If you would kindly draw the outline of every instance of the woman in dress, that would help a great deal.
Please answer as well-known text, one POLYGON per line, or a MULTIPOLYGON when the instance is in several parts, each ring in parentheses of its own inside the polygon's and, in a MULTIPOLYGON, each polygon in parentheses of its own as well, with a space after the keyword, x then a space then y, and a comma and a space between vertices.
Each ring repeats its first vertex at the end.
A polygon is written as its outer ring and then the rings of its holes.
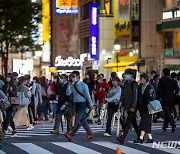
POLYGON ((135 140, 134 143, 143 143, 144 141, 144 136, 146 132, 148 136, 148 140, 144 143, 153 143, 152 134, 151 135, 152 119, 152 114, 149 114, 148 109, 148 105, 150 102, 151 101, 155 100, 156 95, 155 92, 155 91, 151 84, 149 84, 149 76, 146 74, 141 74, 140 77, 140 83, 141 83, 138 88, 138 94, 139 106, 139 110, 141 118, 140 125, 139 123, 139 128, 141 132, 140 133, 140 137, 135 140))
POLYGON ((30 130, 34 128, 31 124, 30 126, 30 124, 28 116, 28 105, 30 104, 30 100, 31 100, 28 87, 26 86, 27 78, 24 76, 22 76, 20 80, 21 80, 21 83, 17 90, 20 94, 21 92, 20 97, 21 95, 21 101, 27 101, 22 103, 24 104, 28 104, 27 105, 23 105, 23 107, 21 103, 21 105, 18 105, 17 111, 13 119, 15 124, 15 126, 20 126, 25 125, 28 131, 29 130, 30 130), (22 97, 22 96, 24 92, 24 97, 22 97))

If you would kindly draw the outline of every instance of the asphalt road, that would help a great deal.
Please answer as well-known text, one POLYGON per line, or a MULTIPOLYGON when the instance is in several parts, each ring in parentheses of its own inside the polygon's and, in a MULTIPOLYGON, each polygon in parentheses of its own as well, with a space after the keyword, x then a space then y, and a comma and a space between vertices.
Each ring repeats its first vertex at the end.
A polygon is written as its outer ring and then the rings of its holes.
MULTIPOLYGON (((168 153, 178 154, 180 153, 180 149, 176 148, 167 148, 166 143, 159 147, 152 148, 152 144, 133 144, 132 142, 136 137, 134 130, 130 131, 124 144, 120 146, 116 139, 115 131, 116 133, 116 128, 113 129, 111 137, 103 137, 104 131, 101 126, 94 124, 90 125, 92 129, 94 136, 93 140, 87 142, 82 140, 86 135, 85 130, 81 127, 77 134, 74 137, 72 143, 68 142, 64 135, 63 135, 65 131, 60 133, 59 135, 52 135, 49 133, 52 129, 53 125, 53 121, 46 122, 42 120, 33 130, 27 131, 25 127, 21 127, 17 128, 17 137, 12 138, 10 135, 11 131, 9 131, 4 140, 2 149, 0 150, 0 154, 24 154, 28 153, 33 154, 71 154, 75 153, 82 154, 115 154, 115 150, 119 147, 123 153, 130 154, 170 154, 168 153)), ((177 121, 177 128, 175 133, 171 133, 171 128, 168 129, 167 132, 162 132, 161 128, 162 126, 162 122, 159 122, 153 125, 152 130, 154 141, 162 142, 173 141, 180 141, 180 121, 177 121)), ((179 146, 180 148, 180 143, 179 146)))

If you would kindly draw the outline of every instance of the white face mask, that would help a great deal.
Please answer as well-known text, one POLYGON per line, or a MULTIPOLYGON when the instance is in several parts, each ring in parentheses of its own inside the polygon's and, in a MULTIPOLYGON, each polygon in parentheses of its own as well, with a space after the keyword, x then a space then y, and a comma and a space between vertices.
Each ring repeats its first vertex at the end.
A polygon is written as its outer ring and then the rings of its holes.
POLYGON ((6 78, 6 81, 9 82, 12 80, 10 78, 6 78))
POLYGON ((63 79, 61 79, 58 81, 62 84, 64 82, 63 79))
POLYGON ((57 82, 57 79, 52 80, 55 82, 57 82))
POLYGON ((33 80, 34 84, 36 81, 37 80, 33 80))
POLYGON ((140 81, 140 83, 145 84, 143 83, 147 83, 146 82, 144 78, 141 78, 140 81))
POLYGON ((72 80, 74 83, 78 81, 76 77, 72 78, 72 80))
POLYGON ((89 75, 86 75, 85 78, 89 79, 89 75))
POLYGON ((117 81, 112 81, 112 85, 115 86, 117 85, 117 81))

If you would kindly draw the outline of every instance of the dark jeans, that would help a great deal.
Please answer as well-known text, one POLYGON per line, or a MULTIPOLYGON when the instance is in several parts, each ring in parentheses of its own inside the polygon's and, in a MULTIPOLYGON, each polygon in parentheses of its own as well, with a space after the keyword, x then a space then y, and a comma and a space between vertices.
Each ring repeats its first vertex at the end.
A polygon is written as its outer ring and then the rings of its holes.
POLYGON ((108 115, 106 127, 106 131, 105 132, 109 134, 111 134, 111 126, 112 118, 114 114, 117 110, 117 109, 112 108, 108 108, 107 111, 108 115))
POLYGON ((136 120, 136 112, 129 112, 131 111, 127 112, 128 116, 125 124, 123 135, 124 139, 126 137, 128 133, 131 126, 131 124, 132 124, 134 128, 137 135, 138 137, 140 133, 139 127, 136 120))
POLYGON ((70 111, 67 109, 62 110, 64 111, 60 110, 56 113, 56 115, 55 122, 53 130, 59 131, 59 128, 62 118, 63 113, 66 117, 67 119, 67 132, 71 132, 72 130, 72 112, 68 112, 70 111))
POLYGON ((163 127, 166 128, 167 128, 169 124, 169 122, 171 126, 174 126, 175 124, 174 119, 172 115, 173 111, 173 107, 172 103, 164 103, 163 101, 163 107, 165 114, 164 118, 164 122, 163 127))
POLYGON ((35 110, 34 96, 32 96, 31 102, 28 106, 28 112, 29 116, 30 124, 32 124, 32 119, 34 119, 34 121, 37 121, 37 116, 35 110), (32 115, 31 113, 32 111, 32 115), (33 116, 33 117, 32 118, 32 116, 33 116))
POLYGON ((41 104, 40 109, 41 113, 43 113, 45 117, 48 115, 49 105, 49 99, 47 97, 43 97, 42 99, 43 103, 41 104))
POLYGON ((13 115, 13 108, 11 105, 6 111, 6 116, 5 120, 3 124, 3 129, 4 131, 7 130, 7 129, 9 125, 9 123, 12 128, 14 132, 15 128, 15 124, 14 123, 12 113, 13 115))
MULTIPOLYGON (((84 115, 87 107, 87 104, 85 102, 81 102, 79 103, 75 103, 76 116, 75 119, 75 124, 73 129, 71 135, 74 136, 77 130, 78 124, 79 126, 80 121, 84 115)), ((86 131, 88 135, 92 135, 92 132, 87 122, 85 121, 84 121, 81 123, 82 125, 86 131)))

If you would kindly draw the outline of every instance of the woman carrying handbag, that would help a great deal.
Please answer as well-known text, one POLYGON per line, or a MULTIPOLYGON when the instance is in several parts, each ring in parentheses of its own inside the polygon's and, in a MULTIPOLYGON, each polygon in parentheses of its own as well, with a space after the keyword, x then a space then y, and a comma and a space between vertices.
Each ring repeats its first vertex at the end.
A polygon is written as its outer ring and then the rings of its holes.
POLYGON ((18 91, 20 99, 20 105, 19 103, 17 111, 13 119, 15 124, 15 126, 20 126, 25 125, 28 131, 29 130, 30 130, 34 128, 32 125, 31 126, 29 121, 28 114, 28 106, 30 103, 30 96, 28 88, 26 85, 27 79, 25 76, 22 76, 21 79, 21 83, 19 87, 18 86, 18 91))
POLYGON ((138 88, 138 92, 139 110, 141 118, 141 120, 139 124, 140 133, 140 137, 135 140, 134 139, 134 143, 144 143, 144 137, 145 133, 147 133, 148 137, 147 141, 145 143, 153 143, 153 140, 151 132, 152 122, 152 114, 149 114, 148 108, 148 104, 152 101, 155 100, 156 96, 155 91, 151 84, 149 84, 149 76, 146 74, 141 74, 140 77, 140 84, 138 88))

